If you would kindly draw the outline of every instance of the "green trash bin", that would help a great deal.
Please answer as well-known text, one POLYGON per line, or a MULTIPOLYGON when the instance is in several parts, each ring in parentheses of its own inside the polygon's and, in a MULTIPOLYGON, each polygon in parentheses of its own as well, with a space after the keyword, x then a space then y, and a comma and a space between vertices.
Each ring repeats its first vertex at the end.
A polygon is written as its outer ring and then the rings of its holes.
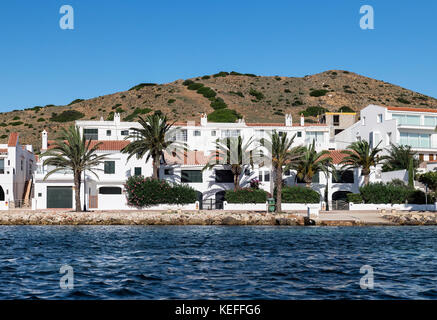
POLYGON ((276 205, 275 204, 275 199, 273 198, 268 198, 268 211, 270 212, 274 212, 275 210, 276 205))

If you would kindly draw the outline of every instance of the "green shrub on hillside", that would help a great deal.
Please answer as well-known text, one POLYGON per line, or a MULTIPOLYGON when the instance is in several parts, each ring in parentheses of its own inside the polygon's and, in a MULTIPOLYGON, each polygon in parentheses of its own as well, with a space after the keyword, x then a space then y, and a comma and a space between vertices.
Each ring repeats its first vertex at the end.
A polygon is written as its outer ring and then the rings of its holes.
POLYGON ((78 111, 74 110, 67 110, 58 115, 56 114, 50 118, 51 121, 60 122, 68 122, 77 120, 85 116, 84 115, 84 114, 78 111))
POLYGON ((229 91, 230 94, 236 95, 241 97, 244 98, 244 94, 240 91, 237 92, 233 91, 229 91))
POLYGON ((129 91, 136 90, 138 91, 139 90, 143 88, 144 87, 153 86, 157 86, 157 84, 155 83, 141 83, 129 89, 129 91))
POLYGON ((244 189, 232 190, 227 190, 225 196, 225 200, 229 203, 265 203, 267 199, 267 192, 261 189, 242 188, 244 189))
POLYGON ((187 86, 194 83, 194 81, 190 80, 185 80, 182 84, 185 86, 187 86))
POLYGON ((320 89, 318 90, 314 90, 310 91, 310 96, 317 97, 325 96, 329 91, 324 89, 320 89))
POLYGON ((39 118, 38 117, 37 122, 44 122, 47 121, 43 118, 39 118))
POLYGON ((312 107, 308 107, 301 113, 306 117, 311 117, 309 116, 315 117, 326 112, 328 112, 329 111, 325 108, 317 106, 310 106, 312 107))
POLYGON ((402 97, 398 97, 396 100, 401 103, 406 104, 411 104, 411 102, 402 97))
POLYGON ((257 100, 261 100, 265 98, 264 97, 263 93, 256 90, 252 88, 251 88, 249 92, 250 95, 254 96, 257 100))
POLYGON ((225 77, 230 74, 227 72, 222 71, 218 73, 213 75, 214 78, 221 77, 225 77))
POLYGON ((202 83, 192 83, 188 85, 187 88, 187 89, 192 90, 197 90, 204 86, 202 83))
POLYGON ((21 121, 18 121, 14 122, 10 122, 9 125, 14 126, 18 126, 23 124, 23 122, 21 121))
POLYGON ((143 176, 132 176, 127 181, 125 185, 127 201, 130 206, 139 207, 139 208, 162 204, 176 204, 180 205, 194 203, 197 199, 196 191, 188 185, 179 185, 175 184, 173 185, 164 180, 155 180, 151 178, 146 178, 143 176))
POLYGON ((198 93, 202 95, 206 98, 214 98, 216 96, 216 92, 212 89, 208 87, 204 86, 203 86, 197 90, 197 94, 198 93))
POLYGON ((347 106, 343 106, 337 110, 339 111, 337 112, 350 113, 354 113, 355 111, 351 108, 347 106))
POLYGON ((282 190, 282 202, 285 203, 320 203, 320 194, 315 191, 311 189, 299 186, 285 186, 282 190))
POLYGON ((174 99, 168 99, 167 103, 170 104, 174 103, 176 100, 174 99))
POLYGON ((210 106, 215 110, 223 109, 227 108, 227 105, 222 98, 218 97, 219 98, 215 98, 211 103, 210 106))
POLYGON ((80 102, 84 101, 84 99, 76 99, 74 100, 68 104, 69 106, 80 102))
POLYGON ((242 118, 241 114, 234 110, 225 108, 226 109, 220 109, 216 110, 208 115, 208 121, 213 122, 229 122, 233 123, 234 122, 238 120, 236 119, 242 118))

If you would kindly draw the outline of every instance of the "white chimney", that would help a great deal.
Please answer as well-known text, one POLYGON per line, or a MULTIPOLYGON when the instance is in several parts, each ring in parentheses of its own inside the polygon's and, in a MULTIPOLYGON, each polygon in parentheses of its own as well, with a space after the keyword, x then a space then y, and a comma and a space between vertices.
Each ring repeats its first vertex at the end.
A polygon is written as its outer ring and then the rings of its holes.
POLYGON ((114 116, 114 122, 115 124, 119 124, 120 122, 120 115, 119 113, 115 113, 114 116))
POLYGON ((48 146, 48 138, 47 131, 44 129, 42 132, 42 150, 47 150, 48 146))
POLYGON ((286 114, 285 117, 285 125, 288 126, 292 126, 292 115, 290 114, 286 114))
POLYGON ((201 126, 206 126, 208 122, 207 117, 207 116, 204 112, 201 117, 201 121, 199 122, 201 122, 201 126))
POLYGON ((300 125, 303 126, 304 126, 305 120, 303 115, 301 115, 300 121, 300 125))

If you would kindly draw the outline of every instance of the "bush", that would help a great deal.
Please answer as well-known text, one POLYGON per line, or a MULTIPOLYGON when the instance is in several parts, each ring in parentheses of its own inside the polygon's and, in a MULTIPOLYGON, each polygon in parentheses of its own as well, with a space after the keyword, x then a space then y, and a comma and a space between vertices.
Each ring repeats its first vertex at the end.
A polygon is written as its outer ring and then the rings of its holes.
POLYGON ((264 97, 263 93, 256 90, 252 88, 251 88, 249 92, 250 95, 254 96, 257 100, 261 100, 265 98, 264 97))
POLYGON ((207 80, 205 79, 210 79, 210 76, 209 75, 206 75, 202 76, 201 80, 202 79, 207 80))
POLYGON ((178 205, 194 203, 197 199, 196 191, 192 188, 186 185, 173 185, 164 180, 155 180, 151 178, 146 178, 142 176, 132 176, 127 181, 125 185, 127 199, 130 206, 141 207, 145 207, 162 204, 180 204, 178 205))
POLYGON ((43 118, 39 118, 38 117, 37 122, 43 122, 46 120, 43 118))
POLYGON ((129 89, 129 91, 136 90, 138 91, 139 90, 144 87, 151 86, 155 86, 158 84, 154 83, 141 83, 129 89))
POLYGON ((68 104, 69 106, 80 102, 84 101, 84 99, 76 99, 74 100, 68 104))
MULTIPOLYGON (((400 204, 406 202, 416 204, 425 204, 425 195, 422 191, 409 187, 406 185, 400 185, 396 183, 389 183, 385 184, 380 182, 381 183, 372 183, 367 185, 360 188, 360 193, 365 203, 384 204, 392 203, 393 204, 400 204)), ((432 198, 428 200, 431 202, 432 198)))
POLYGON ((21 121, 17 121, 13 122, 10 122, 9 125, 14 126, 18 126, 23 124, 23 122, 21 121))
POLYGON ((399 102, 405 104, 411 104, 411 102, 402 97, 398 97, 397 100, 399 102))
POLYGON ((168 99, 167 103, 170 104, 174 103, 176 100, 174 99, 168 99))
POLYGON ((309 117, 310 116, 315 117, 326 112, 328 112, 329 111, 325 108, 317 106, 310 106, 312 107, 307 107, 305 111, 302 112, 302 113, 305 117, 309 117))
POLYGON ((204 86, 203 86, 197 90, 197 94, 198 93, 202 95, 206 98, 214 98, 216 96, 216 92, 212 89, 208 87, 204 86))
POLYGON ((182 84, 186 86, 190 85, 191 84, 195 82, 191 80, 185 80, 182 84))
POLYGON ((227 108, 227 105, 222 98, 216 98, 211 102, 210 106, 215 110, 223 109, 227 108))
POLYGON ((267 199, 267 192, 261 189, 243 188, 244 189, 232 190, 227 190, 225 196, 225 200, 229 203, 265 203, 267 199))
POLYGON ((192 90, 197 90, 204 86, 202 83, 196 83, 194 82, 190 84, 187 87, 187 89, 192 90))
POLYGON ((349 193, 348 192, 347 197, 348 202, 357 203, 362 203, 363 201, 363 200, 360 193, 357 194, 353 193, 349 193))
POLYGON ((139 115, 147 114, 148 113, 152 111, 152 109, 148 108, 136 108, 132 113, 125 118, 124 117, 124 121, 132 121, 134 119, 139 115))
POLYGON ((355 111, 351 108, 347 106, 342 106, 342 107, 338 109, 338 112, 350 113, 354 113, 355 111))
POLYGON ((218 73, 213 75, 213 77, 225 77, 230 74, 227 72, 222 71, 218 73))
POLYGON ((285 203, 320 203, 320 195, 315 191, 311 189, 299 186, 285 186, 282 190, 282 202, 285 203))
POLYGON ((85 116, 84 115, 84 114, 78 111, 74 110, 65 110, 67 111, 63 111, 61 114, 57 115, 58 114, 53 115, 50 119, 51 121, 60 122, 68 122, 77 120, 85 116))
POLYGON ((237 111, 230 109, 224 108, 226 109, 220 109, 216 110, 208 115, 208 121, 213 122, 234 122, 238 119, 242 117, 237 111))
POLYGON ((323 89, 319 89, 321 90, 313 90, 310 92, 310 96, 317 97, 323 96, 330 91, 323 89))

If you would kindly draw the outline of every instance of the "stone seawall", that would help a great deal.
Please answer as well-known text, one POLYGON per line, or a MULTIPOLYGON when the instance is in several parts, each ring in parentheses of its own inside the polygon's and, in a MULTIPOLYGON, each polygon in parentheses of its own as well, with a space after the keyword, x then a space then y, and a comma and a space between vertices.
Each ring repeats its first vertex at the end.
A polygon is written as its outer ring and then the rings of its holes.
POLYGON ((247 212, 235 213, 211 211, 195 212, 152 212, 148 211, 106 212, 84 212, 58 211, 23 211, 19 212, 13 210, 9 211, 0 212, 0 225, 304 225, 304 218, 289 214, 283 214, 275 215, 258 212, 247 212))
POLYGON ((382 216, 383 218, 388 220, 393 223, 399 225, 437 225, 437 214, 434 212, 408 212, 402 213, 394 213, 382 216))

